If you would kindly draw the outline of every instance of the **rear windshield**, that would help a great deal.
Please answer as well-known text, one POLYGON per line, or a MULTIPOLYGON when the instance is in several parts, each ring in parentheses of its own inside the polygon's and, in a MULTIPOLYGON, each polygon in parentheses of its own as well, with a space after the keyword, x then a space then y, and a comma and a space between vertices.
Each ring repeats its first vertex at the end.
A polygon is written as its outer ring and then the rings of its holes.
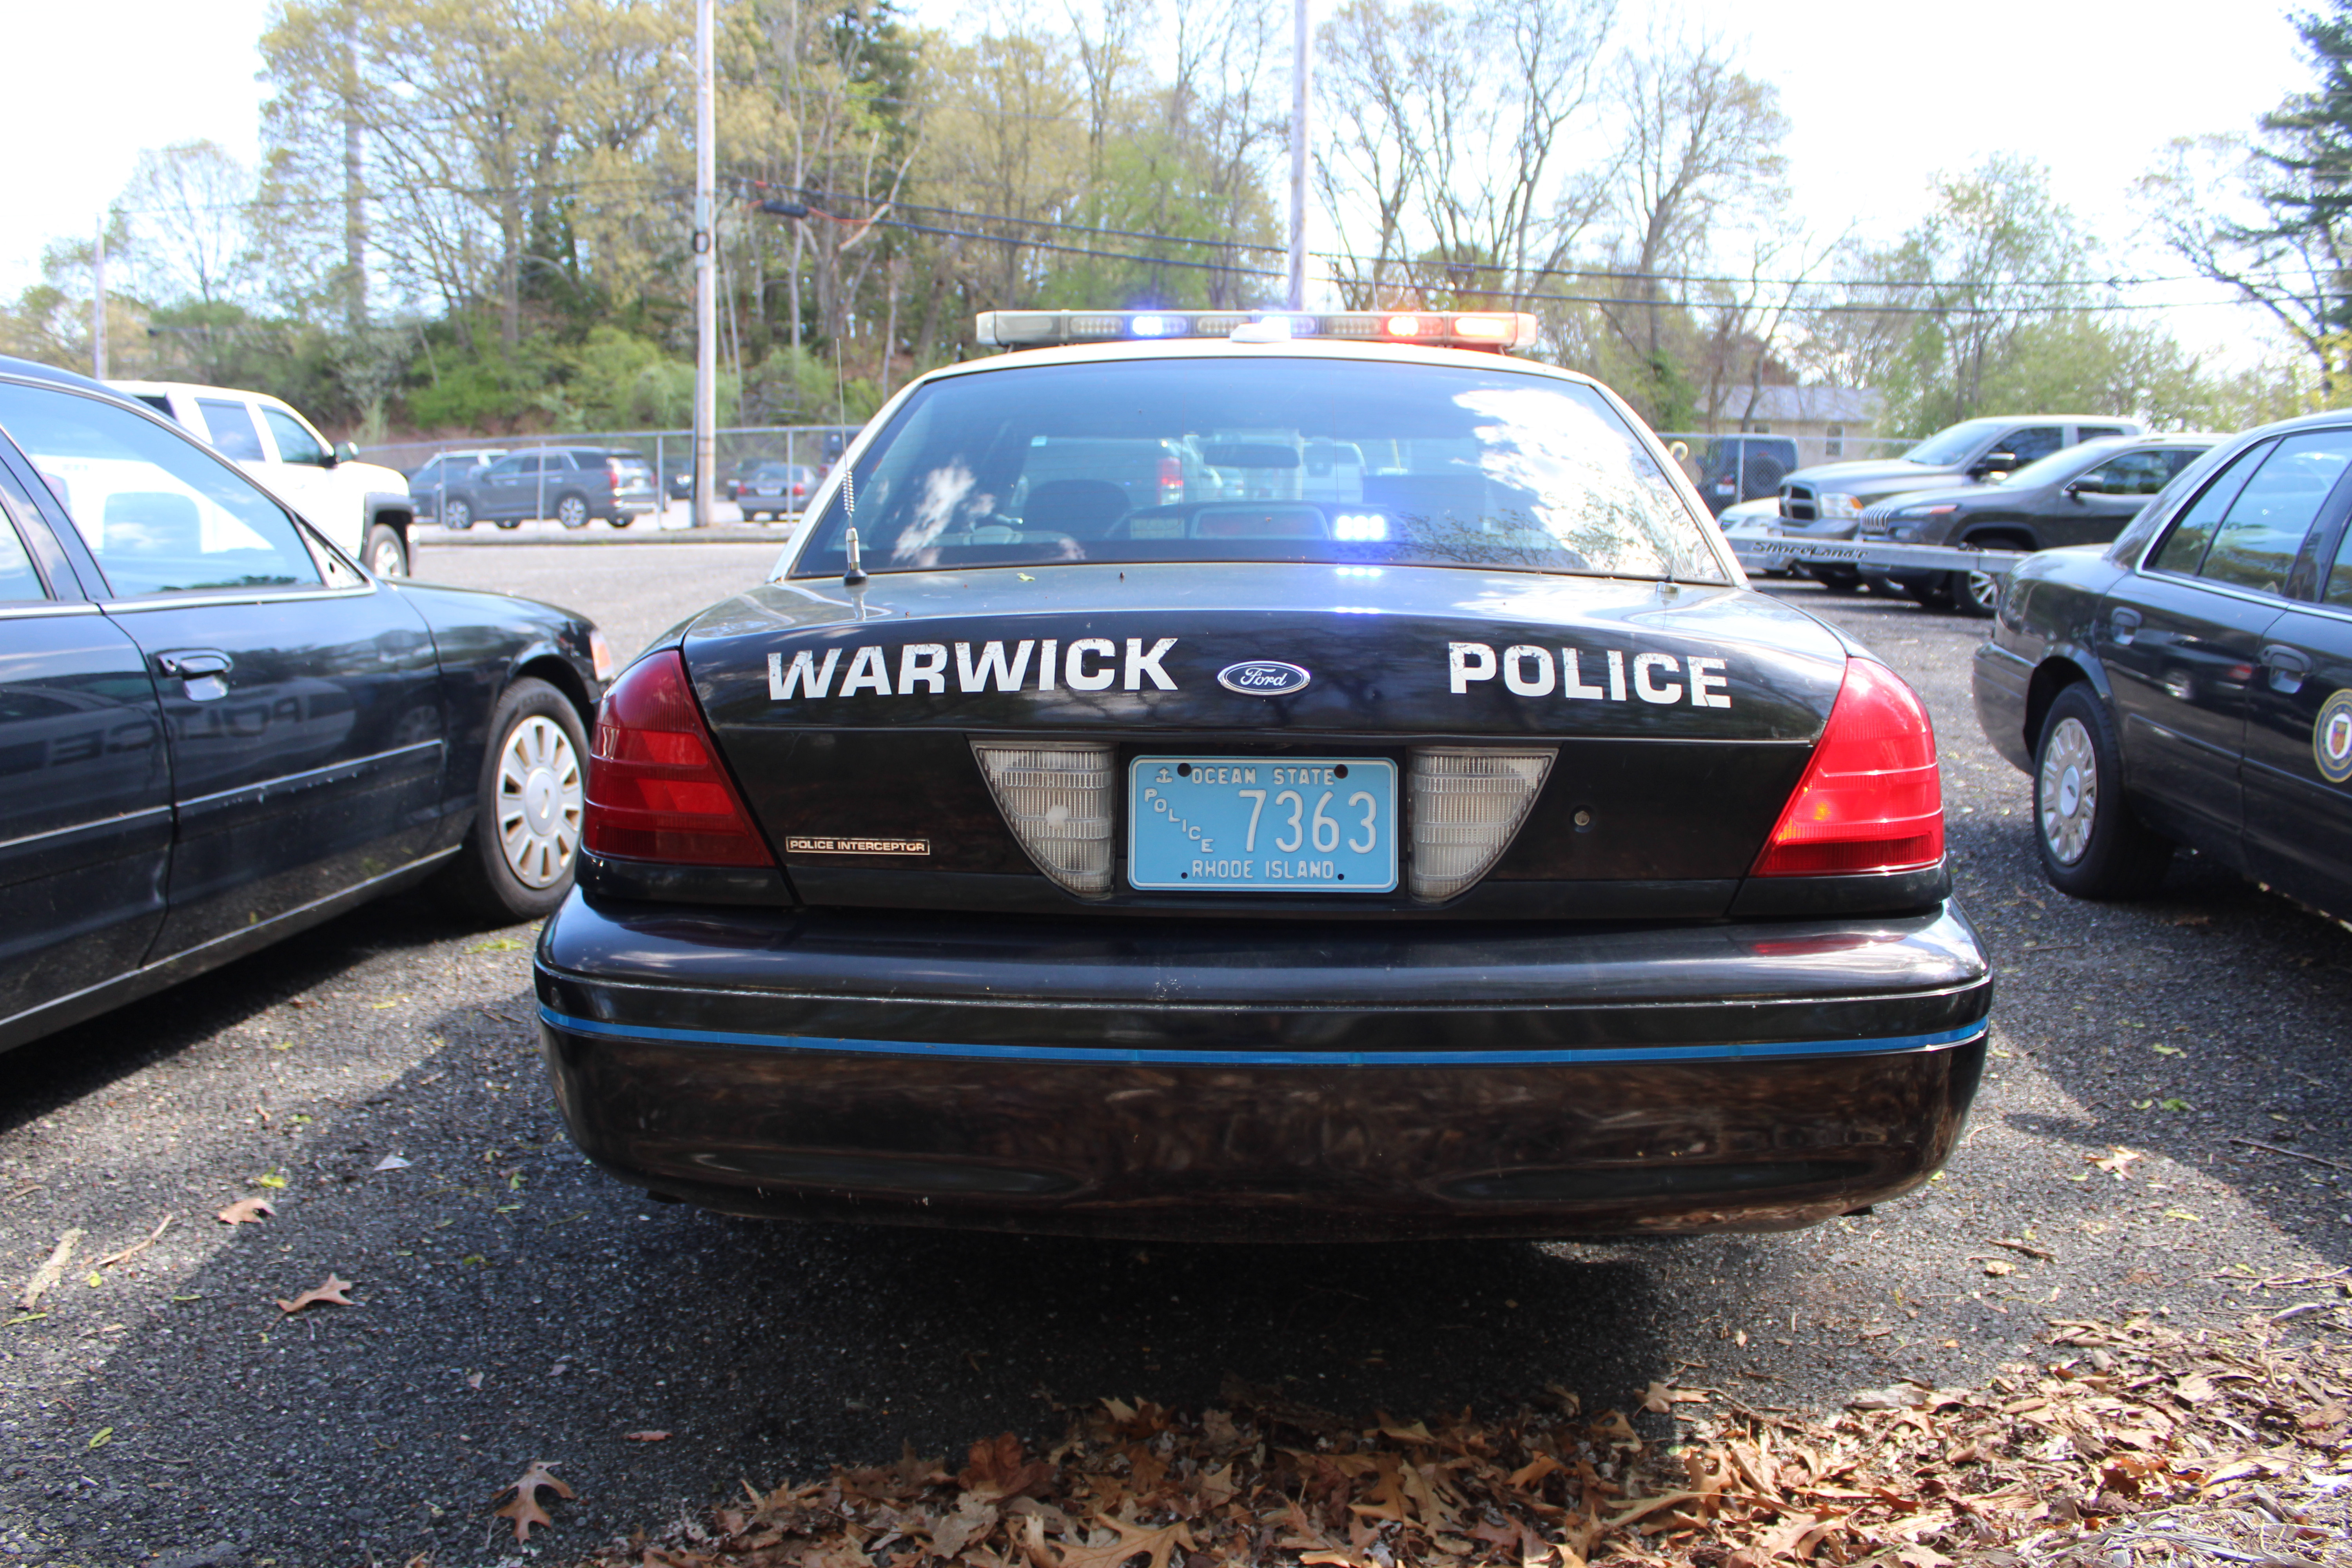
POLYGON ((795 576, 836 575, 845 568, 845 531, 855 523, 868 572, 1083 562, 1266 561, 1431 564, 1715 582, 1724 576, 1698 523, 1626 422, 1591 387, 1509 368, 1257 358, 1042 366, 948 378, 918 391, 862 457, 793 567, 795 576))

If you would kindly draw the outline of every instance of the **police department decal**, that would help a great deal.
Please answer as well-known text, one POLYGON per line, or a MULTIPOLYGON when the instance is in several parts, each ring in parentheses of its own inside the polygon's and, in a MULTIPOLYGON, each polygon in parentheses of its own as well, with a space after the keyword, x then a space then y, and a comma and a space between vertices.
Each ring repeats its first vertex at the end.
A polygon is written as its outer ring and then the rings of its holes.
POLYGON ((1729 709, 1734 701, 1727 690, 1726 658, 1694 656, 1682 658, 1662 652, 1630 652, 1620 648, 1593 649, 1562 647, 1556 650, 1538 645, 1516 645, 1498 651, 1489 644, 1457 641, 1448 643, 1448 685, 1453 695, 1466 695, 1474 686, 1499 679, 1509 692, 1523 699, 1557 695, 1563 700, 1625 702, 1629 698, 1652 704, 1729 709))
POLYGON ((2330 783, 2341 784, 2352 780, 2352 689, 2339 689, 2326 700, 2315 721, 2313 743, 2315 764, 2321 775, 2330 783))
POLYGON ((961 642, 948 643, 916 643, 894 647, 863 646, 853 648, 845 668, 841 647, 827 648, 820 661, 810 648, 797 651, 788 662, 781 651, 768 654, 768 689, 772 700, 845 698, 868 692, 879 696, 945 695, 951 678, 959 692, 1039 690, 1100 691, 1118 686, 1127 691, 1178 689, 1161 664, 1180 639, 1164 636, 1149 643, 1139 637, 1124 638, 1124 648, 1108 637, 1007 641, 961 642))

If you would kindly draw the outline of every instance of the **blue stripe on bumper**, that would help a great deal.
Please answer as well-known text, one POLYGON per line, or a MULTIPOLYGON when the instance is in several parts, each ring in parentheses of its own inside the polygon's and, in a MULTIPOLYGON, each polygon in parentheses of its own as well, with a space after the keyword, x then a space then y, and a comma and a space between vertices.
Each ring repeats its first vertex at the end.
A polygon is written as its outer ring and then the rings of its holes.
POLYGON ((987 1059, 1099 1064, 1157 1064, 1203 1067, 1311 1068, 1531 1066, 1650 1062, 1675 1063, 1904 1053, 1931 1050, 1966 1043, 1986 1033, 1983 1021, 1933 1034, 1831 1041, 1513 1051, 1318 1052, 1315 1051, 1202 1051, 1174 1049, 987 1045, 827 1037, 617 1025, 570 1016, 541 1005, 541 1020, 555 1028, 586 1036, 697 1045, 950 1059, 987 1059))

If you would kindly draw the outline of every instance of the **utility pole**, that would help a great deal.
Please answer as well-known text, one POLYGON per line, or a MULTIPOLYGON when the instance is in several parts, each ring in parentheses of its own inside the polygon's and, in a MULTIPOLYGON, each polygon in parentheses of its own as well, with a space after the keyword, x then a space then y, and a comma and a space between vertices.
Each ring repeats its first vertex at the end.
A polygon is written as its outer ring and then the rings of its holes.
POLYGON ((694 404, 692 527, 708 528, 714 522, 716 482, 717 277, 716 265, 714 0, 697 0, 696 167, 695 232, 697 365, 694 404))
POLYGON ((98 223, 94 253, 91 332, 93 378, 102 381, 108 376, 108 352, 105 300, 106 214, 101 213, 98 223))
POLYGON ((1291 129, 1290 226, 1288 261, 1287 304, 1292 310, 1302 310, 1305 304, 1307 179, 1309 68, 1308 0, 1295 0, 1295 44, 1293 97, 1291 129))

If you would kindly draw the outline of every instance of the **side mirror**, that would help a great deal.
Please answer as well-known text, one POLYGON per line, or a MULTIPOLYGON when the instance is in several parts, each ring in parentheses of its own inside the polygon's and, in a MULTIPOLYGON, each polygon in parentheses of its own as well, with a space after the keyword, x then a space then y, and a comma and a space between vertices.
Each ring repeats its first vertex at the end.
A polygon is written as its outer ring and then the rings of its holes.
POLYGON ((2084 494, 2105 494, 2105 488, 2103 481, 2093 476, 2082 476, 2069 482, 2063 489, 2063 493, 2079 502, 2084 494))
POLYGON ((359 452, 354 442, 347 440, 334 445, 330 454, 330 468, 341 463, 358 461, 359 452))

